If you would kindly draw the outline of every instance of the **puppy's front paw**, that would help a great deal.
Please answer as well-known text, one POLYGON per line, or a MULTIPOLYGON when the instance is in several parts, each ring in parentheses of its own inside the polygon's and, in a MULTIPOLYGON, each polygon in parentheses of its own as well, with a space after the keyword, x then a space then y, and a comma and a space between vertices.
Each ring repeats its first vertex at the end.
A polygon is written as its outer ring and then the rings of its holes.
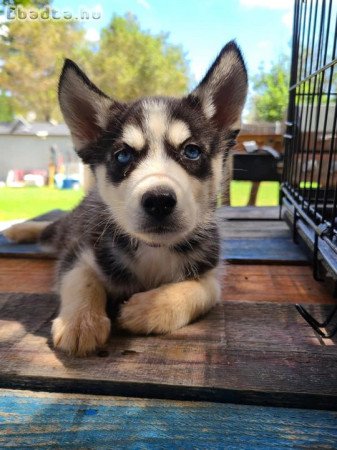
POLYGON ((190 321, 183 309, 178 307, 177 302, 176 293, 168 287, 164 286, 159 288, 145 292, 134 294, 126 303, 122 305, 118 321, 120 327, 134 334, 163 334, 171 332, 187 324, 190 321))
POLYGON ((68 353, 80 356, 84 356, 92 352, 97 348, 105 344, 109 336, 111 325, 109 318, 103 315, 94 315, 87 312, 87 313, 74 317, 65 318, 60 316, 53 321, 52 330, 53 342, 55 347, 68 353))

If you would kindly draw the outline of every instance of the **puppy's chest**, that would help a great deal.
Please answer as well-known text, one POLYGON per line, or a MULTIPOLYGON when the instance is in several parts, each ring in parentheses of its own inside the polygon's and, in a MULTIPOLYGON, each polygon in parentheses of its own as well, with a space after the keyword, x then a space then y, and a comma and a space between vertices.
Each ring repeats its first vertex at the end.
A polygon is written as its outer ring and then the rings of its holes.
POLYGON ((145 245, 141 245, 137 250, 132 261, 132 269, 141 283, 148 289, 155 288, 162 284, 167 283, 181 281, 185 278, 185 264, 183 258, 177 253, 164 247, 152 247, 145 245))

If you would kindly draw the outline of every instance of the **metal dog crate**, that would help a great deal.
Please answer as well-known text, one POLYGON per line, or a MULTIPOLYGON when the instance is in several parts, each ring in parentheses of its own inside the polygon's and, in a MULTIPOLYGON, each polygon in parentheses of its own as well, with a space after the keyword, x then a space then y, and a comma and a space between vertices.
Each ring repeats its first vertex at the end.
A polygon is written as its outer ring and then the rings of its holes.
MULTIPOLYGON (((287 124, 287 129, 285 136, 285 155, 282 188, 283 206, 286 218, 292 225, 294 239, 305 243, 311 254, 315 279, 321 280, 324 272, 324 279, 333 279, 336 287, 337 273, 337 132, 337 66, 336 48, 337 44, 337 0, 295 0, 294 13, 291 69, 290 80, 287 124)), ((329 323, 317 323, 303 308, 297 307, 305 318, 319 333, 326 334, 320 329, 329 323)))

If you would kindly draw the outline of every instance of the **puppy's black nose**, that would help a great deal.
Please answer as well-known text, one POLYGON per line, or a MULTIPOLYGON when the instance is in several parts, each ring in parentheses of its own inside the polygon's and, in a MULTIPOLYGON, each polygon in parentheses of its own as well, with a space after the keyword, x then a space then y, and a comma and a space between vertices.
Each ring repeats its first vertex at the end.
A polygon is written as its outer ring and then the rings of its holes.
POLYGON ((168 188, 157 188, 156 190, 152 190, 145 193, 142 197, 141 203, 143 207, 147 214, 154 217, 159 220, 163 219, 172 213, 176 205, 177 201, 176 195, 174 191, 168 188))

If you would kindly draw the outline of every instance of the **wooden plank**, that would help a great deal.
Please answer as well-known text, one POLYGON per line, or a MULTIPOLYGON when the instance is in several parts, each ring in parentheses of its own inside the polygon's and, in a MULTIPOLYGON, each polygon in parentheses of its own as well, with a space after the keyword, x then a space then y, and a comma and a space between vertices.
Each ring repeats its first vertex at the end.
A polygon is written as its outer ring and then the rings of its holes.
POLYGON ((268 220, 261 221, 255 220, 247 220, 243 221, 237 220, 222 220, 220 229, 221 244, 221 256, 223 260, 237 263, 242 262, 252 264, 258 263, 283 264, 309 264, 308 258, 303 249, 294 243, 288 226, 285 222, 268 220))
POLYGON ((225 264, 223 267, 224 274, 222 280, 222 300, 229 301, 268 302, 288 303, 335 304, 336 301, 329 292, 324 284, 316 281, 312 275, 312 268, 304 266, 264 265, 241 265, 225 264))
POLYGON ((55 261, 47 259, 28 259, 6 258, 0 258, 0 292, 15 292, 40 293, 51 292, 54 285, 54 273, 55 261))
POLYGON ((42 258, 53 259, 53 256, 44 251, 38 244, 31 243, 31 244, 27 243, 17 244, 11 242, 2 234, 0 234, 0 257, 5 257, 28 258, 42 258))
POLYGON ((308 265, 309 263, 307 256, 301 248, 295 244, 291 238, 276 238, 247 239, 226 239, 221 242, 221 258, 228 262, 254 264, 260 263, 261 264, 295 264, 308 265))
MULTIPOLYGON (((0 388, 26 388, 38 390, 179 399, 202 400, 224 402, 333 409, 337 409, 337 377, 336 364, 337 352, 336 339, 322 341, 303 320, 292 305, 281 305, 269 303, 256 304, 232 302, 224 302, 212 310, 204 319, 166 336, 135 337, 117 333, 116 328, 106 348, 89 357, 83 358, 74 358, 53 350, 50 341, 50 325, 58 307, 58 303, 54 295, 2 295, 0 297, 0 388)), ((327 314, 329 308, 315 307, 309 308, 319 320, 327 314)))
MULTIPOLYGON (((232 221, 226 220, 221 222, 220 233, 222 244, 222 248, 221 257, 226 260, 235 262, 242 261, 253 263, 257 261, 276 263, 281 263, 304 264, 308 263, 307 257, 301 248, 293 243, 287 224, 281 221, 274 221, 270 220, 262 221, 251 220, 243 221, 232 221)), ((48 258, 52 257, 41 250, 37 244, 17 244, 9 243, 4 237, 0 235, 0 256, 34 258, 48 258)))
MULTIPOLYGON (((255 239, 230 239, 222 240, 221 258, 225 260, 237 262, 242 261, 249 262, 253 264, 259 261, 263 262, 304 263, 308 263, 307 257, 301 248, 295 245, 290 237, 283 238, 271 238, 267 240, 265 238, 255 239)), ((25 258, 39 259, 43 258, 48 259, 54 259, 54 256, 43 251, 41 247, 37 244, 17 244, 9 243, 4 237, 0 235, 0 257, 25 258)), ((255 234, 262 234, 260 231, 255 234)))
MULTIPOLYGON (((0 232, 0 257, 6 256, 10 257, 27 258, 49 258, 53 259, 54 257, 46 252, 37 244, 15 244, 11 242, 0 232)), ((56 209, 31 219, 30 220, 36 221, 53 221, 58 219, 67 213, 59 209, 56 209)))
POLYGON ((337 413, 329 411, 307 410, 195 402, 184 402, 97 396, 42 393, 4 390, 0 392, 0 444, 2 448, 8 446, 19 448, 33 447, 82 448, 105 448, 122 449, 131 448, 190 449, 257 448, 261 449, 284 448, 318 448, 332 449, 337 447, 337 413))
POLYGON ((257 207, 253 206, 243 207, 226 207, 217 208, 217 215, 219 219, 234 220, 245 220, 249 219, 254 220, 275 220, 279 219, 279 207, 257 207))
MULTIPOLYGON (((266 218, 275 215, 275 207, 271 212, 269 208, 219 208, 218 212, 220 223, 220 233, 222 242, 221 255, 222 259, 229 261, 251 263, 260 262, 279 263, 304 264, 308 263, 307 258, 303 250, 294 244, 291 238, 289 229, 285 222, 274 220, 257 220, 257 218, 266 218), (232 217, 234 214, 226 212, 237 209, 244 209, 246 213, 236 214, 241 217, 252 217, 248 220, 225 220, 225 217, 232 217)), ((0 256, 28 258, 53 258, 53 256, 44 252, 37 244, 14 244, 10 242, 0 233, 0 256)), ((54 220, 62 215, 62 211, 56 210, 39 217, 33 220, 54 220)))
POLYGON ((220 222, 219 230, 221 239, 253 239, 276 238, 289 238, 290 234, 288 225, 282 221, 265 220, 263 221, 254 220, 248 219, 250 220, 225 220, 220 222))
MULTIPOLYGON (((266 265, 256 265, 224 264, 222 269, 223 273, 222 281, 223 289, 222 298, 226 301, 230 300, 235 301, 294 303, 310 303, 327 304, 336 302, 323 284, 318 282, 313 279, 311 268, 302 266, 266 265)), ((50 260, 30 260, 10 258, 0 258, 0 292, 48 293, 52 291, 54 284, 54 262, 50 260)))
MULTIPOLYGON (((225 207, 217 209, 217 214, 221 222, 225 219, 233 218, 242 219, 269 219, 269 223, 264 225, 261 231, 261 224, 257 223, 243 223, 232 225, 229 220, 221 226, 222 238, 232 237, 233 232, 236 230, 235 236, 256 237, 275 236, 279 237, 289 235, 287 227, 283 222, 270 220, 278 218, 278 208, 271 208, 267 207, 257 208, 239 208, 225 207)), ((36 244, 14 244, 9 241, 0 232, 0 256, 19 257, 35 257, 39 258, 44 257, 53 257, 45 252, 36 244)), ((37 221, 44 220, 55 220, 62 216, 66 212, 59 210, 53 210, 48 213, 32 219, 37 221)))

